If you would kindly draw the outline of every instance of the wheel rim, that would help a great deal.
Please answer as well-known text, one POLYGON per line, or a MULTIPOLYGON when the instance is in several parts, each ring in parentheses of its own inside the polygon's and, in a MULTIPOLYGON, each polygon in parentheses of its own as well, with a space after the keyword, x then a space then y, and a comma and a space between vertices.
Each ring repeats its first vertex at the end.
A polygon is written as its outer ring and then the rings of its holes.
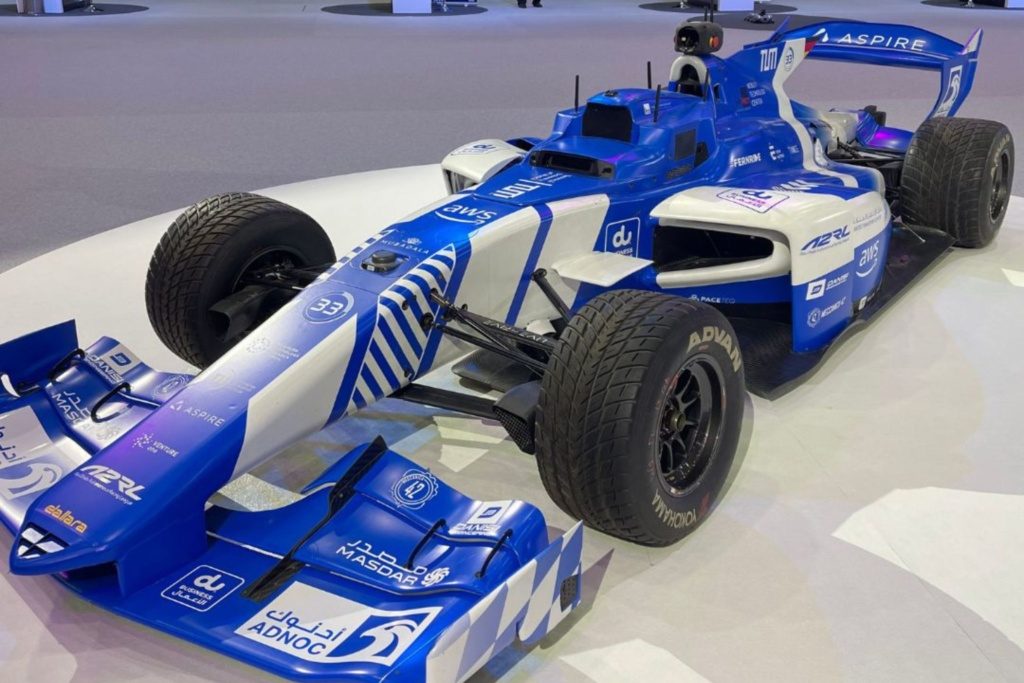
MULTIPOLYGON (((274 247, 263 250, 254 255, 244 264, 226 296, 231 296, 246 286, 245 281, 254 274, 271 270, 284 270, 306 266, 305 260, 296 251, 281 247, 274 247)), ((230 345, 236 343, 245 337, 256 325, 261 324, 262 320, 238 334, 228 336, 226 323, 221 316, 213 311, 208 311, 209 320, 215 335, 220 343, 230 345)))
POLYGON ((993 221, 997 220, 1001 217, 1007 206, 1009 197, 1009 154, 1004 150, 997 159, 992 170, 992 187, 990 205, 990 216, 993 221))
POLYGON ((724 407, 724 379, 718 363, 711 357, 702 356, 689 359, 669 385, 669 389, 662 403, 656 458, 660 481, 672 496, 683 496, 701 477, 712 459, 722 432, 724 407))

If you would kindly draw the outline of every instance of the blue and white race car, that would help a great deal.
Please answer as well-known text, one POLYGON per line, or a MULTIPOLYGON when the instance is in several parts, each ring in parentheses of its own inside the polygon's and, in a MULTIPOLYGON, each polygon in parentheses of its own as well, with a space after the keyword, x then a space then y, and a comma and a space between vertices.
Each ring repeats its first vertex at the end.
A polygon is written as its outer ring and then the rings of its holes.
POLYGON ((335 256, 334 246, 314 219, 289 206, 254 194, 219 195, 189 208, 168 228, 151 261, 145 295, 153 328, 170 349, 202 370, 197 376, 157 373, 111 337, 81 349, 72 321, 0 345, 0 518, 15 535, 9 566, 15 574, 51 574, 87 599, 120 614, 293 679, 355 681, 462 681, 515 639, 531 643, 549 632, 580 603, 581 525, 551 541, 542 513, 528 503, 467 498, 378 441, 359 447, 308 485, 298 503, 253 513, 210 505, 214 492, 285 447, 382 398, 395 397, 500 421, 523 452, 535 453, 545 487, 558 506, 595 529, 646 545, 668 545, 690 533, 705 519, 721 492, 737 448, 746 390, 772 397, 807 375, 839 339, 875 314, 952 246, 983 247, 993 240, 1006 212, 1013 174, 1013 142, 1005 125, 953 117, 970 91, 982 37, 979 30, 963 45, 914 27, 833 21, 775 35, 721 59, 722 29, 711 21, 679 26, 668 86, 609 90, 558 114, 550 138, 477 141, 456 149, 441 164, 451 195, 335 256), (877 108, 821 112, 791 100, 783 85, 804 60, 817 58, 940 71, 942 90, 928 119, 914 132, 891 128, 877 108), (498 400, 425 386, 417 379, 452 361, 464 381, 500 391, 498 400))

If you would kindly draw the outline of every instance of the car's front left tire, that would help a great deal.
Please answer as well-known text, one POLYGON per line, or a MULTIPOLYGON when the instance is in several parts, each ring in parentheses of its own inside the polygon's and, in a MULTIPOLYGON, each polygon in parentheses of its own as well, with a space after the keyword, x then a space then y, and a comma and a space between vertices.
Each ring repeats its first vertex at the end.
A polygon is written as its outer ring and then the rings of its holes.
POLYGON ((665 546, 684 538, 704 521, 723 489, 738 446, 745 401, 743 365, 735 333, 723 315, 711 306, 663 294, 626 290, 601 294, 582 307, 563 332, 543 379, 537 417, 537 457, 542 480, 550 496, 565 512, 608 534, 645 545, 665 546))
POLYGON ((294 295, 285 290, 271 293, 260 300, 260 310, 253 313, 251 324, 236 330, 216 308, 217 304, 243 289, 248 276, 270 268, 307 268, 334 263, 335 254, 331 241, 321 226, 307 214, 280 202, 256 194, 232 193, 211 197, 190 207, 177 218, 161 239, 152 257, 146 281, 146 305, 152 327, 166 346, 179 357, 200 368, 206 368, 294 295))

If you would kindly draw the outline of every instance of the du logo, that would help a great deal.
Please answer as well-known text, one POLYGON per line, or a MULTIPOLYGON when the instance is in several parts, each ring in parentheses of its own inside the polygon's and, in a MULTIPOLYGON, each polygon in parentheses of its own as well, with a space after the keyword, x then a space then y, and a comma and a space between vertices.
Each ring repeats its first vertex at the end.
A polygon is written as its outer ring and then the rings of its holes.
POLYGON ((611 223, 605 227, 605 240, 604 251, 629 256, 636 256, 638 252, 641 222, 639 218, 633 218, 611 223))

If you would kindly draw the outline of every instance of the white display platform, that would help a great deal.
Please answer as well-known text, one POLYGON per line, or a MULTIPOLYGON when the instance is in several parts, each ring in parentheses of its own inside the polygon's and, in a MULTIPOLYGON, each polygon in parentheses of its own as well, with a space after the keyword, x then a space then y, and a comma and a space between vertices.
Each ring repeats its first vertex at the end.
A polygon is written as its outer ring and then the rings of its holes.
MULTIPOLYGON (((585 607, 536 649, 510 649, 471 682, 679 683, 689 681, 907 681, 1024 680, 1024 459, 1021 444, 1024 371, 1019 355, 1024 337, 1024 200, 1015 197, 1004 230, 992 248, 951 254, 893 307, 838 350, 806 385, 774 403, 752 398, 736 477, 715 513, 695 535, 673 548, 652 551, 589 532, 585 545, 585 607)), ((4 680, 89 683, 113 681, 271 681, 269 675, 91 607, 46 577, 16 577, 0 571, 0 668, 4 680)), ((394 449, 419 461, 456 487, 484 500, 517 496, 539 504, 556 530, 572 523, 545 496, 532 458, 517 451, 497 424, 387 400, 280 455, 228 493, 247 506, 284 500, 350 447, 381 432, 394 449)), ((117 336, 157 368, 187 368, 159 345, 145 314, 142 286, 151 252, 173 212, 91 237, 0 274, 3 340, 75 316, 85 343, 104 333, 117 336)), ((265 191, 308 212, 328 229, 339 251, 443 193, 439 169, 425 166, 319 180, 265 191)), ((0 553, 10 552, 10 538, 2 534, 0 553)))

